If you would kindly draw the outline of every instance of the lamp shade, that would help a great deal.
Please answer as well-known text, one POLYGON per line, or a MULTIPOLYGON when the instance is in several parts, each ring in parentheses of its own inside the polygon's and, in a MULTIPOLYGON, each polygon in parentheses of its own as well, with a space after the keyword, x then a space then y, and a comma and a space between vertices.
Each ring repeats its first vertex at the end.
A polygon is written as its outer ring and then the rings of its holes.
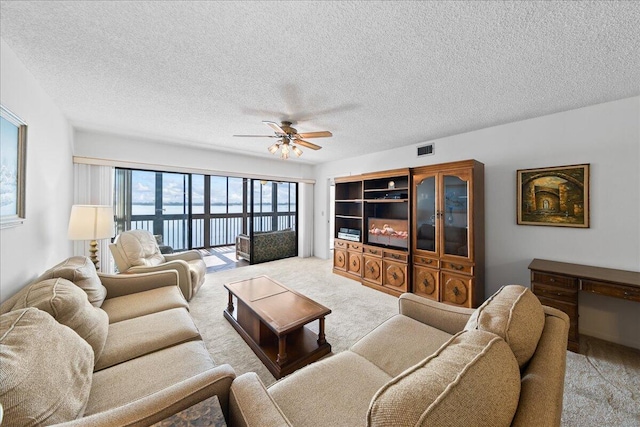
POLYGON ((68 231, 68 238, 71 240, 96 240, 108 238, 114 236, 114 216, 112 206, 106 205, 73 205, 71 212, 68 231))

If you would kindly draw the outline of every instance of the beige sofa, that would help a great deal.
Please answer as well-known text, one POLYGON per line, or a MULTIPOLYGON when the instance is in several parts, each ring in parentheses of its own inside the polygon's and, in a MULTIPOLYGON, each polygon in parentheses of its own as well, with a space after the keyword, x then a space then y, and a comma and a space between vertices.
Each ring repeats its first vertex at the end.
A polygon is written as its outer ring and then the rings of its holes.
POLYGON ((196 250, 192 250, 168 254, 161 253, 156 237, 146 230, 129 230, 119 234, 114 242, 109 246, 116 265, 120 273, 143 273, 168 270, 177 270, 179 278, 179 286, 186 300, 190 301, 204 282, 206 273, 206 265, 200 252, 196 250))
POLYGON ((213 395, 217 395, 223 409, 227 407, 229 387, 236 374, 229 365, 215 366, 188 311, 188 304, 178 286, 178 273, 173 270, 142 274, 120 275, 97 274, 91 261, 85 257, 72 257, 52 268, 0 305, 0 402, 4 408, 3 426, 42 425, 143 426, 159 421, 213 395))
POLYGON ((229 398, 230 424, 234 426, 427 426, 560 426, 569 318, 562 312, 542 305, 528 289, 520 286, 506 286, 491 297, 477 310, 453 307, 407 293, 399 298, 399 314, 386 321, 346 351, 312 364, 280 380, 267 389, 254 372, 241 375, 233 381, 229 398))

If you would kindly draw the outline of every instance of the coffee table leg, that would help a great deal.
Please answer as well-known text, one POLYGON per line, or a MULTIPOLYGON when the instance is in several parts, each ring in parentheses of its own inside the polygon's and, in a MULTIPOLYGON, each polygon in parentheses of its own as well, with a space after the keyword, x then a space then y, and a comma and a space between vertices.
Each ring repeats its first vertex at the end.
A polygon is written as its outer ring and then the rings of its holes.
POLYGON ((287 359, 286 348, 286 335, 279 337, 279 349, 276 362, 278 363, 278 365, 282 366, 286 363, 287 359))
POLYGON ((228 302, 227 311, 231 313, 234 311, 233 296, 231 292, 229 292, 228 298, 228 302))
POLYGON ((325 323, 325 319, 326 318, 322 317, 319 320, 319 328, 318 341, 317 339, 318 345, 322 345, 326 343, 325 335, 324 331, 325 323))

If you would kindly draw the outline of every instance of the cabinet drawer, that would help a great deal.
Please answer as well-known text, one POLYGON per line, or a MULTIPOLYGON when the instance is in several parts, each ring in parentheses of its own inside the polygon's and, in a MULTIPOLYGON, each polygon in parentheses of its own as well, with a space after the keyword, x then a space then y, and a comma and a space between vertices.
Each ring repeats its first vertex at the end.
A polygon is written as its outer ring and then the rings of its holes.
POLYGON ((382 259, 374 256, 364 255, 363 260, 363 269, 362 276, 364 280, 381 285, 382 283, 382 259))
POLYGON ((346 249, 348 243, 342 240, 335 239, 334 242, 334 248, 346 249))
POLYGON ((400 262, 406 263, 408 259, 408 255, 405 253, 394 252, 386 250, 383 250, 383 258, 385 258, 400 262))
POLYGON ((441 300, 447 303, 465 307, 472 307, 473 301, 473 285, 474 279, 464 276, 446 272, 442 272, 441 293, 441 300))
POLYGON ((408 288, 407 269, 407 264, 385 260, 383 260, 383 286, 402 292, 407 292, 408 288))
POLYGON ((578 302, 578 297, 577 290, 537 283, 532 283, 532 288, 533 293, 539 296, 547 297, 556 300, 560 300, 575 304, 578 302))
POLYGON ((414 264, 431 267, 432 268, 439 268, 439 260, 430 258, 428 257, 415 255, 413 259, 414 264))
POLYGON ((347 250, 357 252, 362 252, 362 244, 358 243, 347 243, 347 250))
POLYGON ((438 301, 439 297, 439 271, 435 269, 414 265, 413 274, 413 292, 418 295, 438 301))
POLYGON ((532 274, 532 282, 533 282, 571 289, 577 290, 578 286, 577 279, 570 277, 552 274, 533 271, 532 274))
POLYGON ((462 274, 473 275, 473 266, 471 265, 455 262, 443 261, 441 269, 453 271, 462 274))
POLYGON ((363 249, 364 253, 368 255, 379 257, 382 257, 382 249, 376 247, 368 246, 364 246, 363 249))
POLYGON ((347 270, 348 272, 357 276, 360 276, 361 274, 362 257, 360 253, 348 252, 347 255, 347 270))
POLYGON ((346 270, 346 266, 347 256, 346 251, 337 249, 334 249, 334 268, 345 271, 346 270))
POLYGON ((581 289, 584 291, 625 299, 633 301, 640 302, 640 288, 597 281, 593 280, 583 279, 581 281, 581 289))

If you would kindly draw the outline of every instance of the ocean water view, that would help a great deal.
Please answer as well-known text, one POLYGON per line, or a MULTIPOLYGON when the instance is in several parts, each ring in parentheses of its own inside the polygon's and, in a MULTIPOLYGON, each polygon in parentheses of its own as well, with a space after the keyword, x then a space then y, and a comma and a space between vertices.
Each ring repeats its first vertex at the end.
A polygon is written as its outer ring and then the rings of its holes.
MULTIPOLYGON (((155 205, 151 204, 132 204, 132 215, 155 215, 155 205)), ((176 215, 189 213, 187 207, 180 205, 165 205, 163 209, 163 215, 176 215)), ((227 205, 210 205, 210 212, 215 214, 220 213, 227 213, 227 205)), ((229 209, 228 213, 242 213, 242 204, 228 204, 229 209)), ((204 214, 204 205, 200 204, 201 205, 193 205, 193 214, 204 214)), ((286 212, 288 204, 279 204, 278 212, 286 212)), ((291 212, 295 211, 295 204, 290 204, 289 209, 291 212)), ((263 204, 263 212, 272 212, 270 211, 266 211, 263 204)))

